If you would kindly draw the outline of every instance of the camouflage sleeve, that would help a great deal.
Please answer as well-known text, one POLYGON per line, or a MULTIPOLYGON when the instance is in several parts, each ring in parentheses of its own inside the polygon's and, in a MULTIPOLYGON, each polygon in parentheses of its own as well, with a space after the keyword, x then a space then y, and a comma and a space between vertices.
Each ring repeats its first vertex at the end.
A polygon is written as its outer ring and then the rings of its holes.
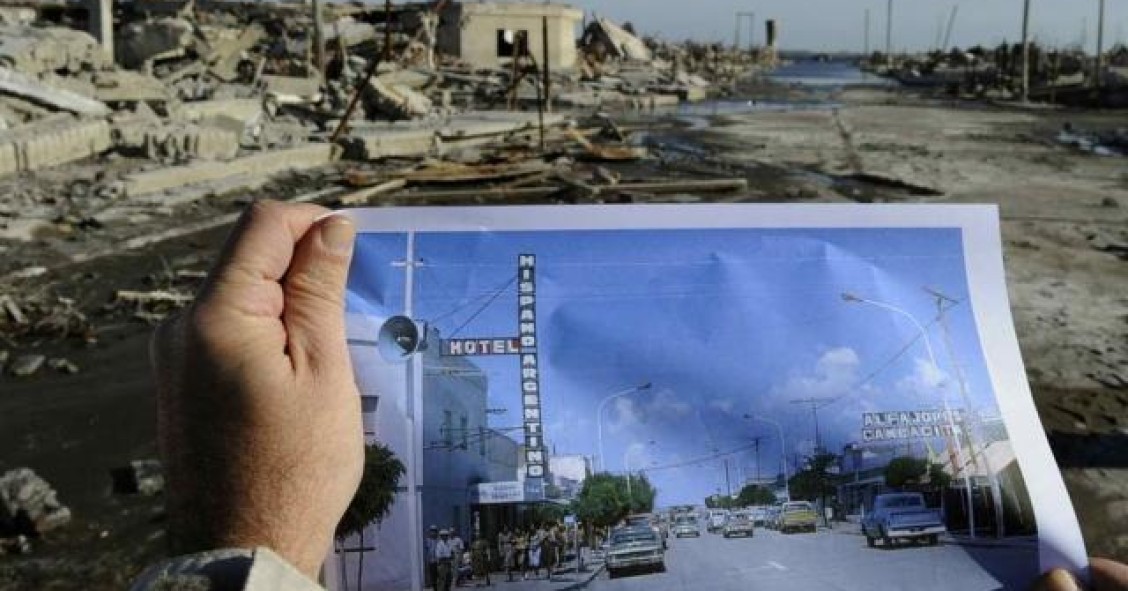
POLYGON ((131 591, 322 591, 322 587, 307 577, 278 555, 264 547, 252 549, 225 549, 172 558, 150 567, 136 580, 131 591))

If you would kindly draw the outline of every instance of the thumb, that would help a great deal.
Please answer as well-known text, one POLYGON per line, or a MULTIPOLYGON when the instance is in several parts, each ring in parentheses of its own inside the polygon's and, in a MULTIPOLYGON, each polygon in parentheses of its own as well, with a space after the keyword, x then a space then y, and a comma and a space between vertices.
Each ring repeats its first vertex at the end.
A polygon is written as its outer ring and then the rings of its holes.
POLYGON ((347 368, 347 352, 344 322, 344 294, 356 231, 353 222, 345 217, 331 215, 315 223, 296 245, 292 263, 283 282, 285 302, 282 320, 286 328, 289 353, 296 372, 328 372, 347 368))

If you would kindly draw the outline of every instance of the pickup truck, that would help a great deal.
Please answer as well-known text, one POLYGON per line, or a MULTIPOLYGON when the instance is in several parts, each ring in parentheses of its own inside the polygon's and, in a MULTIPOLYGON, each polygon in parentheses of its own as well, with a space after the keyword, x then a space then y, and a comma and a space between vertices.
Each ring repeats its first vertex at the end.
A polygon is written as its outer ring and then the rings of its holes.
POLYGON ((897 540, 924 541, 931 545, 938 544, 940 534, 947 533, 939 511, 926 506, 923 496, 919 493, 892 493, 878 495, 875 499, 873 509, 865 515, 862 521, 862 533, 866 538, 868 546, 874 547, 877 539, 881 539, 884 546, 892 546, 897 540))
POLYGON ((780 533, 789 533, 793 531, 806 531, 815 532, 817 528, 817 516, 813 507, 809 502, 801 502, 787 502, 782 505, 778 519, 779 529, 780 533))

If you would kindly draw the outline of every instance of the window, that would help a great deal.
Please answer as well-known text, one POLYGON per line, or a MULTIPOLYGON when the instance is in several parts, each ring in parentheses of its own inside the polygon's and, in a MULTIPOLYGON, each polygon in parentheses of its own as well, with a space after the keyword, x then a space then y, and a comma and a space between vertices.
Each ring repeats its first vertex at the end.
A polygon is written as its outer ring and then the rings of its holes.
POLYGON ((527 40, 528 32, 524 30, 504 29, 497 29, 497 57, 513 57, 519 38, 523 37, 527 40))
POLYGON ((487 439, 490 435, 486 428, 480 426, 478 429, 479 435, 478 434, 479 453, 480 457, 486 457, 487 451, 487 439))
POLYGON ((461 441, 460 448, 464 450, 468 449, 468 439, 469 427, 468 420, 467 416, 463 415, 460 418, 460 427, 461 441))

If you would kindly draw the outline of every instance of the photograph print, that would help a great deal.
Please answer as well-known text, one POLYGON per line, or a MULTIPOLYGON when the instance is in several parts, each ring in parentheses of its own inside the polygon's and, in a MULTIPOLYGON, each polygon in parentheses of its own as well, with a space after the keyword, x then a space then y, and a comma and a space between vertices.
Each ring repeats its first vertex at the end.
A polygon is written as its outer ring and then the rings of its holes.
POLYGON ((992 367, 979 321, 985 313, 970 279, 975 258, 1000 254, 968 251, 969 233, 994 223, 987 208, 969 212, 987 224, 942 223, 943 208, 895 208, 888 223, 843 223, 848 210, 813 206, 799 216, 748 207, 592 208, 547 227, 517 209, 364 212, 346 301, 350 350, 362 395, 370 470, 384 477, 363 487, 354 524, 341 530, 327 569, 332 589, 449 589, 456 585, 495 585, 515 589, 554 589, 583 584, 592 589, 1023 589, 1040 571, 1043 548, 1027 473, 1052 469, 1052 458, 1022 459, 1010 406, 1031 407, 1026 391, 998 391, 999 375, 1022 367, 992 367))

